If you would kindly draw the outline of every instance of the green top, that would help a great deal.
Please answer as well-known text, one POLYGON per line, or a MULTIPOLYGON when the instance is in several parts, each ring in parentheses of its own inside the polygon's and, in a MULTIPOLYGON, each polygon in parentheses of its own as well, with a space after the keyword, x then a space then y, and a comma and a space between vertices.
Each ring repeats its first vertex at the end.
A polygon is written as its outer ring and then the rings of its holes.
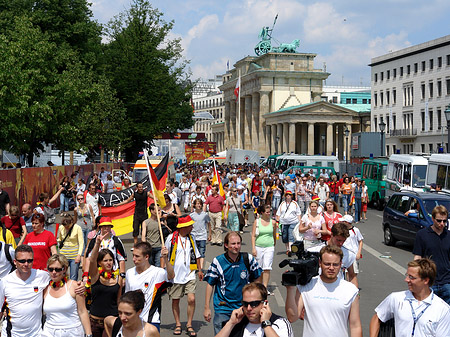
POLYGON ((272 219, 270 219, 270 221, 269 225, 265 226, 261 224, 261 218, 257 219, 257 225, 258 235, 256 236, 255 245, 259 247, 273 247, 275 244, 273 236, 273 228, 272 219))

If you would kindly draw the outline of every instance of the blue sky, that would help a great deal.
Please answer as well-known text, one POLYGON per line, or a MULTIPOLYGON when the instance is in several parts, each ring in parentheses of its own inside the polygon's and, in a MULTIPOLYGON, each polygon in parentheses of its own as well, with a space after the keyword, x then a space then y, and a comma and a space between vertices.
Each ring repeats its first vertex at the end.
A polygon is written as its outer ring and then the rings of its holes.
MULTIPOLYGON (((300 38, 300 46, 297 51, 317 54, 315 61, 315 68, 323 68, 325 61, 327 70, 331 75, 327 81, 328 85, 370 85, 370 62, 371 58, 450 34, 450 0, 430 0, 426 1, 410 0, 346 0, 322 1, 276 0, 156 0, 151 2, 153 6, 163 12, 166 21, 175 20, 175 25, 170 37, 181 37, 185 58, 189 60, 193 79, 199 78, 208 79, 225 72, 227 61, 232 65, 240 59, 248 55, 254 55, 254 47, 259 42, 258 35, 263 26, 271 26, 277 13, 278 19, 272 35, 277 41, 284 43, 300 38)), ((92 9, 95 18, 101 23, 106 23, 115 15, 129 7, 130 0, 93 0, 92 9)))

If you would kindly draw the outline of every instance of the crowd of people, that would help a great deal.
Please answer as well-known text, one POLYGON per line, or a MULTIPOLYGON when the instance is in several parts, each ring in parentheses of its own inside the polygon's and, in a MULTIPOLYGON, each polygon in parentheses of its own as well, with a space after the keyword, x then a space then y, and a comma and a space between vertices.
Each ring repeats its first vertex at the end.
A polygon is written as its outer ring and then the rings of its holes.
MULTIPOLYGON (((161 323, 175 323, 173 335, 183 334, 180 304, 186 297, 187 305, 185 332, 190 337, 197 336, 193 322, 198 282, 206 282, 206 292, 200 296, 204 301, 203 316, 206 322, 212 322, 215 336, 295 336, 291 324, 300 318, 304 320, 303 336, 363 336, 359 310, 359 261, 362 256, 363 236, 355 224, 366 219, 368 196, 364 180, 344 174, 340 179, 322 172, 317 176, 311 173, 271 171, 251 165, 217 167, 220 183, 214 176, 215 169, 198 165, 178 167, 174 180, 167 181, 164 205, 146 204, 153 195, 141 182, 136 184, 130 197, 113 205, 117 206, 135 201, 135 210, 132 228, 134 243, 131 253, 134 267, 126 270, 127 252, 109 217, 103 215, 98 193, 110 190, 95 173, 86 185, 81 179, 76 185, 64 177, 56 194, 41 193, 38 204, 34 207, 29 204, 22 205, 22 217, 0 186, 0 209, 2 224, 0 255, 0 304, 4 302, 2 336, 160 336, 161 323), (301 241, 303 249, 318 256, 319 274, 303 285, 286 285, 285 317, 272 312, 268 300, 275 290, 269 283, 277 241, 281 238, 287 256, 292 256, 293 243, 301 241), (205 270, 207 244, 224 246, 224 253, 212 258, 210 266, 205 270), (162 317, 162 297, 167 292, 174 318, 162 317), (244 230, 247 226, 250 233, 250 252, 241 252, 244 230), (52 205, 59 197, 61 224, 56 227, 56 216, 52 205), (69 212, 67 198, 74 198, 74 210, 69 212), (343 213, 338 212, 342 201, 343 213)), ((414 260, 409 263, 405 279, 409 290, 389 295, 377 308, 370 325, 371 336, 377 336, 381 324, 394 317, 396 336, 450 336, 450 237, 444 223, 448 215, 446 208, 438 205, 432 213, 433 226, 419 231, 414 249, 414 260)))

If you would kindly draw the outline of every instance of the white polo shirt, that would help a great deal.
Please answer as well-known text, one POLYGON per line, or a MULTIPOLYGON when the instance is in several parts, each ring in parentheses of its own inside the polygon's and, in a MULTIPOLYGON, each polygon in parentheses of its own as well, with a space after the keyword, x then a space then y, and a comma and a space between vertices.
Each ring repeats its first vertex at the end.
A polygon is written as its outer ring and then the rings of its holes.
POLYGON ((42 314, 43 292, 49 284, 50 278, 48 273, 40 270, 32 269, 30 277, 25 281, 19 278, 16 271, 4 277, 0 283, 0 300, 1 306, 5 300, 9 311, 3 322, 2 331, 2 336, 23 337, 39 337, 41 334, 42 314))
POLYGON ((395 323, 395 333, 396 337, 411 337, 414 323, 412 308, 413 308, 416 317, 418 317, 414 333, 414 337, 442 336, 450 336, 450 306, 440 298, 432 292, 427 298, 420 302, 416 299, 410 291, 406 291, 396 292, 392 293, 381 302, 375 310, 380 321, 385 322, 394 317, 395 323), (423 314, 419 317, 421 311, 423 314))

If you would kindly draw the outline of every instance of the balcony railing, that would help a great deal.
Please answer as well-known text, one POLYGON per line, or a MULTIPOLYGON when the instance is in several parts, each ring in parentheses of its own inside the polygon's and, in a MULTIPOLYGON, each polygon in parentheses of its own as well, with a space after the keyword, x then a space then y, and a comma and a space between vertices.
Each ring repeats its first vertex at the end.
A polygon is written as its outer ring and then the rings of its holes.
POLYGON ((391 130, 389 135, 392 137, 406 137, 417 136, 417 129, 393 129, 395 130, 391 130))

